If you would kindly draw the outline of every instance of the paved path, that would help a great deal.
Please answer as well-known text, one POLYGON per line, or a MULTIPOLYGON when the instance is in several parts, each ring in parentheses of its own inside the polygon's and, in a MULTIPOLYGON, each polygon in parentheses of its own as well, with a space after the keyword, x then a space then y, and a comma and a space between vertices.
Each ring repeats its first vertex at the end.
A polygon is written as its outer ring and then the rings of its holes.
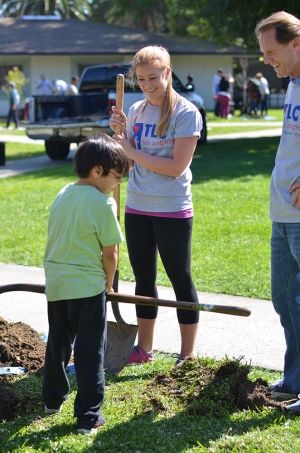
MULTIPOLYGON (((200 326, 196 344, 196 350, 199 355, 220 358, 225 356, 232 357, 244 357, 251 364, 277 370, 282 370, 283 359, 285 347, 283 332, 276 314, 272 308, 272 304, 268 301, 219 294, 199 293, 199 302, 206 303, 244 307, 253 311, 249 317, 241 317, 214 313, 200 312, 200 326)), ((48 333, 45 295, 22 292, 12 292, 0 295, 0 315, 7 320, 15 322, 19 321, 26 322, 39 332, 48 333)), ((179 351, 180 339, 175 309, 160 307, 156 325, 154 349, 162 351, 174 353, 179 351)), ((44 283, 44 274, 42 268, 0 264, 0 284, 19 283, 44 283)), ((121 304, 121 312, 127 323, 135 323, 135 313, 133 305, 121 304)), ((120 282, 119 293, 134 294, 134 283, 120 282)), ((159 287, 159 297, 174 300, 173 291, 169 288, 159 287)), ((108 304, 108 320, 115 320, 108 304)))

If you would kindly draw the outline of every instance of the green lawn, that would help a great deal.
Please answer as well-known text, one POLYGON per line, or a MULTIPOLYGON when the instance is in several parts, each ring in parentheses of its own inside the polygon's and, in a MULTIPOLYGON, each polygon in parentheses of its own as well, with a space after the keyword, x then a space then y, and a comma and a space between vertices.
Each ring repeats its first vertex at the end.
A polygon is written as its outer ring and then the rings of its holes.
MULTIPOLYGON (((37 144, 17 143, 11 142, 7 142, 5 145, 5 156, 7 161, 12 160, 25 158, 32 157, 36 157, 40 155, 44 155, 45 153, 45 149, 44 145, 37 144)), ((0 139, 1 141, 1 137, 0 135, 0 139)))
POLYGON ((255 117, 248 115, 240 115, 239 111, 236 111, 234 115, 229 119, 225 119, 218 117, 216 117, 212 111, 208 111, 207 114, 207 120, 208 122, 212 121, 222 123, 230 122, 253 121, 258 122, 265 121, 266 123, 270 123, 273 121, 282 121, 283 119, 283 109, 279 108, 277 109, 269 109, 267 119, 262 118, 258 116, 259 117, 255 117))
MULTIPOLYGON (((146 453, 195 452, 200 453, 241 452, 256 453, 295 452, 300 451, 300 425, 297 417, 283 415, 281 409, 263 408, 257 411, 248 409, 238 410, 231 407, 231 403, 222 396, 227 394, 226 382, 217 384, 213 382, 204 386, 199 396, 196 383, 201 381, 202 375, 188 370, 181 379, 182 398, 175 392, 165 392, 163 387, 154 383, 155 376, 169 375, 174 359, 159 353, 157 359, 152 363, 141 366, 126 367, 118 376, 106 376, 106 394, 103 406, 103 413, 107 423, 95 436, 80 436, 75 434, 75 421, 73 417, 73 408, 75 385, 73 381, 70 397, 64 405, 60 414, 47 417, 43 416, 43 407, 40 401, 40 379, 32 376, 16 379, 15 384, 23 393, 31 396, 26 413, 15 420, 0 424, 0 443, 2 452, 27 453, 35 452, 84 453, 118 453, 141 452, 146 453), (210 410, 207 415, 199 415, 204 407, 210 410), (200 405, 197 410, 197 400, 200 405)), ((278 373, 253 368, 248 376, 253 380, 260 378, 270 381, 278 377, 278 373)), ((204 368, 218 365, 206 358, 201 361, 204 368)))
MULTIPOLYGON (((193 160, 193 195, 195 212, 193 242, 193 257, 192 264, 197 290, 270 299, 269 278, 269 246, 270 224, 268 217, 269 179, 273 164, 278 138, 262 138, 226 141, 221 143, 210 143, 200 147, 193 160)), ((46 230, 49 208, 55 195, 62 186, 74 179, 72 165, 67 164, 60 167, 54 168, 6 179, 0 179, 0 206, 2 221, 0 241, 0 262, 41 266, 46 237, 46 230)), ((128 260, 125 243, 120 248, 120 279, 125 280, 134 280, 128 260)), ((160 265, 158 285, 170 285, 168 280, 160 265)), ((124 180, 121 190, 121 202, 123 211, 126 185, 124 180)))
POLYGON ((271 123, 264 126, 260 126, 252 124, 251 125, 246 123, 245 125, 241 126, 235 126, 234 123, 229 125, 225 127, 221 126, 218 126, 219 123, 214 123, 218 125, 210 125, 213 123, 209 123, 207 127, 208 127, 208 139, 213 137, 213 136, 222 134, 222 135, 231 133, 252 132, 264 130, 277 129, 281 127, 279 126, 271 123))
POLYGON ((1 135, 13 135, 20 136, 25 135, 24 127, 22 125, 21 128, 17 129, 11 128, 13 129, 7 129, 5 125, 5 123, 0 121, 0 137, 1 139, 1 135))

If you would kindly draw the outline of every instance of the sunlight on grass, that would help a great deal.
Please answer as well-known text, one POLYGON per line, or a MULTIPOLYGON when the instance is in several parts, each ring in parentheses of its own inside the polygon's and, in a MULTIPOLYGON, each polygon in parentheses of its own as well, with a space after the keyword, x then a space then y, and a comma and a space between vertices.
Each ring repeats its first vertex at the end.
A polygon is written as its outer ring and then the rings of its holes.
MULTIPOLYGON (((192 163, 193 179, 192 186, 195 216, 194 221, 192 266, 195 283, 198 291, 204 291, 270 299, 269 279, 269 246, 270 224, 268 216, 269 192, 269 181, 279 138, 262 138, 258 139, 233 140, 220 143, 210 143, 199 148, 192 163)), ((42 266, 49 209, 56 194, 63 185, 76 179, 73 173, 72 165, 68 164, 62 166, 12 178, 0 180, 0 207, 2 215, 2 233, 0 237, 0 262, 42 266)), ((120 249, 120 279, 134 281, 124 242, 120 249)), ((160 264, 157 283, 161 285, 171 286, 160 264)), ((121 187, 121 221, 122 227, 126 187, 126 180, 121 187)))
MULTIPOLYGON (((6 160, 20 159, 32 157, 36 157, 40 155, 44 155, 45 154, 45 150, 44 145, 37 144, 17 143, 11 142, 7 142, 5 145, 5 152, 6 160)), ((0 139, 1 141, 1 136, 0 139)))
MULTIPOLYGON (((0 437, 1 451, 25 453, 34 452, 52 452, 79 453, 143 452, 163 453, 178 452, 208 452, 212 453, 227 452, 295 452, 300 450, 300 426, 297 418, 283 415, 281 409, 265 408, 257 411, 251 410, 238 410, 228 407, 222 409, 222 400, 220 400, 220 410, 218 414, 201 415, 191 412, 187 400, 174 392, 164 392, 161 386, 152 387, 156 377, 169 376, 175 360, 166 354, 157 354, 157 358, 154 362, 140 366, 126 366, 119 376, 106 376, 106 394, 102 412, 107 422, 95 436, 81 436, 75 434, 75 420, 73 416, 73 407, 76 385, 73 377, 69 398, 64 404, 61 413, 53 416, 44 417, 42 401, 29 409, 27 413, 15 420, 0 423, 0 437)), ((252 368, 255 377, 270 381, 275 379, 278 374, 267 370, 252 368)), ((192 374, 190 379, 184 379, 182 390, 192 395, 196 390, 195 383, 196 379, 192 374)), ((35 391, 31 390, 31 394, 40 397, 41 380, 28 376, 26 381, 31 381, 30 385, 35 391)), ((212 382, 207 397, 211 398, 220 391, 220 387, 212 382)), ((215 362, 209 359, 203 359, 203 366, 217 366, 215 362)))

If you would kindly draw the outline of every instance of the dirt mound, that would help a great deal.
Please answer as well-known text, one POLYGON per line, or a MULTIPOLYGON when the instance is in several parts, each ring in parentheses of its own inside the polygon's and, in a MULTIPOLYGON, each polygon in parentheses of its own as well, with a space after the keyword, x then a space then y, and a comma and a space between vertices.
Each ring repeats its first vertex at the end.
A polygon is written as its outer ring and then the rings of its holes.
POLYGON ((26 324, 21 322, 15 323, 9 323, 0 316, 0 367, 24 367, 27 372, 40 372, 43 365, 45 353, 45 343, 36 331, 26 324))
MULTIPOLYGON (((16 323, 9 323, 0 316, 0 368, 13 367, 21 367, 26 369, 26 374, 22 375, 29 379, 32 374, 40 375, 43 367, 46 346, 44 341, 40 337, 38 333, 26 324, 20 322, 16 323)), ((40 400, 40 395, 32 394, 28 394, 31 385, 27 386, 21 382, 14 382, 13 376, 5 375, 0 375, 0 420, 11 420, 20 414, 24 414, 40 400)))
POLYGON ((170 374, 161 374, 156 376, 148 387, 149 393, 148 410, 165 411, 168 407, 168 399, 173 398, 179 398, 184 406, 187 412, 199 415, 222 416, 225 412, 246 409, 258 410, 263 407, 268 407, 283 408, 286 404, 272 400, 267 388, 268 383, 260 379, 252 381, 247 377, 250 371, 250 366, 242 364, 240 360, 225 360, 220 364, 213 364, 205 359, 197 359, 184 362, 181 366, 173 369, 170 374))

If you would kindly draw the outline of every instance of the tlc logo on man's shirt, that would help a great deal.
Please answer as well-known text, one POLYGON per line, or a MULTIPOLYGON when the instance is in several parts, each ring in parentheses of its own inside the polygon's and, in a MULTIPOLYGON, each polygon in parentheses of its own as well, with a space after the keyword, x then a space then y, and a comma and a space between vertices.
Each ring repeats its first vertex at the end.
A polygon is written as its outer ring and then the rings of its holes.
POLYGON ((284 105, 284 109, 285 119, 286 119, 294 121, 298 121, 299 119, 300 109, 300 105, 286 104, 284 105))

